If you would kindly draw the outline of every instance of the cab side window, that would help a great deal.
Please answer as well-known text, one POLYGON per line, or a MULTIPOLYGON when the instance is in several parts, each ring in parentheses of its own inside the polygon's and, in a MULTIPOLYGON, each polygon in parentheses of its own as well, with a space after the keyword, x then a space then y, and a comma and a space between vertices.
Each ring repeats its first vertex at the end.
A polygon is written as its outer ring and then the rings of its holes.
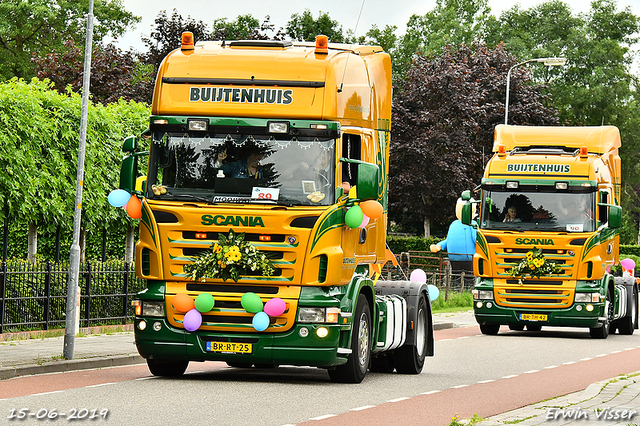
MULTIPOLYGON (((348 133, 343 135, 342 140, 342 157, 350 159, 361 160, 361 135, 348 134, 348 133)), ((353 187, 357 181, 357 174, 358 166, 357 164, 342 162, 342 182, 348 182, 353 187)))

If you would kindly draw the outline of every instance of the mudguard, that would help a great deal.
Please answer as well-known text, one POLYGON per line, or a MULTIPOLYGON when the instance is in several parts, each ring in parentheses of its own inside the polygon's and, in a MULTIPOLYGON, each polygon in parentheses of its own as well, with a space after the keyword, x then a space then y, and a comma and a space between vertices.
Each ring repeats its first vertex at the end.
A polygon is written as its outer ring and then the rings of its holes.
POLYGON ((375 295, 397 295, 405 299, 407 304, 407 311, 406 336, 405 345, 415 345, 415 327, 411 326, 416 322, 419 299, 423 294, 426 299, 429 323, 427 328, 428 332, 427 341, 427 356, 433 356, 434 352, 434 346, 433 323, 431 311, 431 304, 428 291, 427 284, 423 283, 408 281, 390 281, 378 280, 375 285, 375 295))

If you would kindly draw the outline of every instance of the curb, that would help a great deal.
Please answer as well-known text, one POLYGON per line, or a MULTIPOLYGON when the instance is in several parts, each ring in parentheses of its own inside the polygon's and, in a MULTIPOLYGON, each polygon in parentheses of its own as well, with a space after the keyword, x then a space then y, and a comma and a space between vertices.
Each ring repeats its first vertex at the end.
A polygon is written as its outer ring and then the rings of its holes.
POLYGON ((23 376, 63 372, 120 366, 142 364, 147 361, 139 355, 117 355, 111 357, 53 361, 42 365, 27 365, 21 366, 0 368, 0 380, 23 376))

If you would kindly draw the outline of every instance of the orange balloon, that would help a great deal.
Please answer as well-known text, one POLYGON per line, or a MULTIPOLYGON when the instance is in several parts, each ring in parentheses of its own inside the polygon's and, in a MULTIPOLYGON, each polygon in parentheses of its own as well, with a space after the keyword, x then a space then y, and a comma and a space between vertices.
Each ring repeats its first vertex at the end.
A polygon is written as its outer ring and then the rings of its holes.
POLYGON ((126 205, 126 210, 129 216, 133 219, 137 219, 141 218, 141 202, 136 195, 132 195, 130 199, 126 205))
POLYGON ((359 205, 365 215, 372 219, 375 219, 381 216, 383 212, 383 208, 382 204, 375 200, 368 200, 360 203, 359 205))
POLYGON ((172 302, 173 306, 177 311, 182 312, 187 312, 194 308, 194 301, 191 297, 184 293, 180 293, 173 297, 172 302))

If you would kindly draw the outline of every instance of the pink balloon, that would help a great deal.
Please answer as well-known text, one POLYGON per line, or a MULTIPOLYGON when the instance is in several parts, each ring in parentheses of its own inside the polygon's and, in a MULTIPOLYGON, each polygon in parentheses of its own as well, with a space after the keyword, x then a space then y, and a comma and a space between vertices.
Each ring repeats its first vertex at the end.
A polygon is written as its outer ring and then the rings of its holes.
POLYGON ((202 322, 202 317, 201 313, 194 308, 188 311, 185 315, 183 321, 184 328, 189 331, 195 331, 201 326, 202 322))
POLYGON ((410 281, 418 282, 422 283, 426 283, 426 273, 421 269, 416 269, 411 272, 410 279, 410 281))
POLYGON ((359 228, 363 228, 369 223, 370 219, 367 215, 363 214, 363 219, 359 227, 359 228))
POLYGON ((286 309, 286 302, 280 298, 273 298, 266 302, 264 306, 264 312, 271 317, 282 315, 286 309))
POLYGON ((635 267, 635 263, 632 259, 628 258, 626 258, 622 260, 621 259, 620 263, 623 268, 630 271, 634 269, 635 267))

